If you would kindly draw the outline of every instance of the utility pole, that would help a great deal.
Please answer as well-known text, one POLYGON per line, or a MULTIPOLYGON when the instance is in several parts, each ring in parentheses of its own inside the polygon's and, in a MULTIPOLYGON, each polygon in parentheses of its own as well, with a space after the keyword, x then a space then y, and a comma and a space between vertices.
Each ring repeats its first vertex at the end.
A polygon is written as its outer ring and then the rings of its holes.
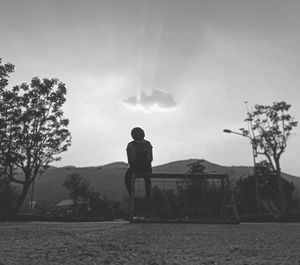
POLYGON ((223 132, 228 133, 230 133, 238 135, 249 138, 252 151, 252 155, 254 168, 253 174, 254 178, 255 194, 256 202, 257 213, 259 213, 261 212, 260 205, 259 195, 258 188, 257 174, 256 169, 256 156, 257 156, 255 148, 253 144, 253 139, 251 136, 240 133, 233 131, 232 131, 228 129, 224 129, 223 132))
MULTIPOLYGON (((250 142, 252 149, 253 158, 254 170, 253 174, 254 174, 255 189, 256 197, 257 209, 257 213, 259 213, 261 212, 259 196, 258 185, 257 173, 256 160, 256 156, 257 156, 253 141, 254 137, 254 132, 253 127, 252 120, 250 120, 249 119, 248 124, 250 135, 250 142)), ((246 100, 244 103, 247 111, 247 115, 251 114, 249 112, 248 102, 246 100)))

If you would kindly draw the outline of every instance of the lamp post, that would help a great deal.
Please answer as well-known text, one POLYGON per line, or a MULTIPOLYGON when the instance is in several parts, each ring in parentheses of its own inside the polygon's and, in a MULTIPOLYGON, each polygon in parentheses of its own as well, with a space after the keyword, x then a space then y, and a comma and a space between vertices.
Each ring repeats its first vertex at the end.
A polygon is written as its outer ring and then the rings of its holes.
POLYGON ((255 190, 256 204, 257 212, 260 213, 260 206, 259 199, 258 186, 256 170, 256 154, 255 149, 253 143, 253 138, 248 135, 247 135, 237 132, 228 129, 224 129, 223 132, 226 133, 230 133, 234 134, 248 138, 249 138, 252 151, 252 155, 254 167, 254 173, 253 171, 254 177, 255 190))

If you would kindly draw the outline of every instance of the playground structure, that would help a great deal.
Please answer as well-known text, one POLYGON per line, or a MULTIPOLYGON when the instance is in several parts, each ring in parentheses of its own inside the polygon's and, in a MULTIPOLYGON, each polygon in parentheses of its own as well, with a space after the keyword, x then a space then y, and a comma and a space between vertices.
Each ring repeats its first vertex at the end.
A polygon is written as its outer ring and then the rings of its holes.
POLYGON ((188 174, 166 173, 141 173, 132 175, 132 191, 130 199, 130 213, 129 220, 133 223, 150 222, 181 223, 224 223, 239 224, 239 218, 235 201, 229 178, 224 174, 188 174), (145 190, 144 179, 150 178, 152 189, 150 198, 145 197, 145 190))

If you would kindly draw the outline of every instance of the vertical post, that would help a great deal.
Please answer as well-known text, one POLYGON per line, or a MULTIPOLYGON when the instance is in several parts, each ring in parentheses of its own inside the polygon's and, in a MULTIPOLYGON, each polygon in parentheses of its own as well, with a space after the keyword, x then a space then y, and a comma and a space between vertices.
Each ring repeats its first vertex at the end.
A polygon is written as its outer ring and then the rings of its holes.
MULTIPOLYGON (((260 204, 258 188, 258 183, 256 167, 256 152, 254 148, 254 144, 253 141, 255 136, 252 121, 252 119, 249 119, 248 122, 248 126, 250 133, 250 144, 251 144, 253 160, 254 170, 253 174, 254 174, 255 195, 256 199, 256 203, 257 213, 259 213, 261 212, 260 208, 260 204)), ((248 102, 246 101, 244 102, 247 110, 247 113, 248 117, 251 116, 250 111, 249 113, 248 102)))
POLYGON ((250 142, 252 150, 253 161, 254 169, 253 173, 254 177, 255 194, 256 199, 256 203, 257 213, 260 213, 261 212, 260 208, 260 204, 258 188, 257 169, 256 171, 256 160, 255 158, 256 156, 253 144, 253 140, 251 137, 250 141, 252 142, 250 142))
POLYGON ((237 223, 241 222, 240 221, 236 205, 235 198, 232 187, 231 188, 231 183, 228 177, 228 176, 226 177, 227 187, 230 194, 230 199, 233 212, 237 223))
POLYGON ((199 178, 193 180, 197 181, 196 182, 196 184, 198 180, 199 181, 198 184, 200 181, 200 206, 198 212, 198 220, 199 220, 203 219, 205 211, 205 207, 204 192, 204 177, 203 179, 201 175, 199 178))
POLYGON ((135 205, 134 207, 135 191, 135 178, 136 176, 134 172, 131 177, 131 187, 130 202, 130 206, 129 221, 131 222, 133 221, 134 211, 135 205))
POLYGON ((220 217, 223 218, 225 213, 225 206, 226 208, 225 201, 225 191, 224 193, 225 187, 224 183, 224 179, 222 176, 221 181, 221 210, 220 217))

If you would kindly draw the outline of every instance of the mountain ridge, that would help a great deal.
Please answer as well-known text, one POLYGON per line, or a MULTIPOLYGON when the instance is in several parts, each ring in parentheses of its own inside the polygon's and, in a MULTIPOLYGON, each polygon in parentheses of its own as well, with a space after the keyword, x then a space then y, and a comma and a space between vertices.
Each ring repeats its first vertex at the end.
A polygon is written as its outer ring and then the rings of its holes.
MULTIPOLYGON (((62 185, 67 175, 74 173, 79 174, 87 179, 90 183, 92 188, 103 195, 112 200, 121 200, 128 196, 124 182, 124 175, 127 168, 127 163, 120 161, 99 166, 79 167, 73 166, 55 167, 51 167, 38 177, 35 184, 34 199, 39 206, 46 207, 52 207, 61 201, 69 197, 68 191, 64 189, 62 185)), ((230 179, 234 182, 241 177, 244 177, 253 172, 253 167, 243 166, 222 166, 203 159, 189 159, 174 161, 153 167, 153 173, 187 173, 189 164, 198 160, 202 160, 206 173, 219 173, 229 175, 230 179)), ((300 178, 286 173, 282 173, 283 177, 289 181, 293 182, 295 186, 295 190, 294 194, 298 197, 300 197, 300 178)), ((30 196, 28 195, 25 204, 28 203, 30 196)))

